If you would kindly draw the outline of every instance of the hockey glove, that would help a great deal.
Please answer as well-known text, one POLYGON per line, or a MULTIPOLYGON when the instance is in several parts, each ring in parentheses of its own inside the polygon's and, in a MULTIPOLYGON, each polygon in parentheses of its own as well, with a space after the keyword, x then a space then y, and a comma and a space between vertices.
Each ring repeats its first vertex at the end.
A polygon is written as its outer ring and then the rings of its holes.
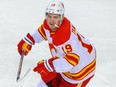
POLYGON ((51 59, 45 60, 40 61, 34 69, 33 71, 36 72, 38 72, 41 76, 42 79, 46 84, 52 80, 56 77, 56 73, 54 69, 53 64, 52 65, 53 58, 49 58, 51 59))
POLYGON ((33 44, 34 46, 35 42, 32 36, 28 33, 25 38, 20 41, 17 46, 18 47, 18 51, 21 56, 22 50, 23 50, 25 56, 29 53, 32 47, 33 44))

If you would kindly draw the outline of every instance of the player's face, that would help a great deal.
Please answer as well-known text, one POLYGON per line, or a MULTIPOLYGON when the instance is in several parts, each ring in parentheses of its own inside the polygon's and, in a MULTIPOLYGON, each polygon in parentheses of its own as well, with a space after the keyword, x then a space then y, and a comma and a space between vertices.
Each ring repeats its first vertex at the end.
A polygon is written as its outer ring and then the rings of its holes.
POLYGON ((58 27, 60 24, 60 17, 62 17, 58 14, 54 14, 48 13, 46 16, 47 23, 50 28, 52 31, 56 31, 58 27))

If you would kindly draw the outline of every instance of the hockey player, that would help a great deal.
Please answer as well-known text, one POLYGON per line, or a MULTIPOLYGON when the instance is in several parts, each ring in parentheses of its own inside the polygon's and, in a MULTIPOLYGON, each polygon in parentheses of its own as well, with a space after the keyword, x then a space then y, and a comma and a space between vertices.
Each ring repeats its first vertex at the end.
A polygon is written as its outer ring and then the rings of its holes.
POLYGON ((48 43, 52 57, 53 58, 48 58, 47 60, 43 60, 39 61, 37 65, 34 69, 34 72, 38 72, 41 76, 41 79, 39 83, 38 82, 38 87, 85 87, 93 76, 94 76, 95 72, 96 64, 96 57, 95 48, 91 42, 80 34, 76 29, 66 17, 64 17, 64 6, 62 2, 58 1, 53 1, 48 5, 46 9, 45 16, 46 17, 41 26, 33 33, 32 34, 28 33, 18 44, 18 51, 20 55, 22 52, 22 48, 24 51, 24 55, 27 55, 30 51, 32 47, 35 43, 39 43, 44 40, 47 41, 48 41, 48 43))

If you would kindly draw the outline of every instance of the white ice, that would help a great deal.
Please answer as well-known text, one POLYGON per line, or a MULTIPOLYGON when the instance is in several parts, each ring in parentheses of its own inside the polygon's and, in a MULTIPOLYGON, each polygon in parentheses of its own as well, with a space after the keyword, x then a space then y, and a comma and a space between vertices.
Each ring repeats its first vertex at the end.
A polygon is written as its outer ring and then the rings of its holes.
MULTIPOLYGON (((51 56, 46 42, 45 41, 39 44, 36 44, 31 51, 28 56, 25 57, 22 70, 21 77, 25 74, 28 69, 31 68, 31 70, 24 79, 17 83, 16 81, 16 77, 19 63, 20 57, 17 51, 17 43, 29 32, 31 33, 41 25, 45 16, 44 14, 46 5, 53 0, 0 0, 0 87, 36 87, 38 81, 40 77, 38 74, 33 72, 34 65, 35 67, 37 63, 37 62, 43 58, 50 58, 51 56)), ((116 87, 116 54, 116 29, 116 0, 61 0, 64 4, 66 9, 65 16, 67 16, 76 27, 79 32, 86 37, 87 37, 91 40, 92 40, 97 50, 97 65, 96 74, 95 76, 88 85, 87 87, 116 87)))

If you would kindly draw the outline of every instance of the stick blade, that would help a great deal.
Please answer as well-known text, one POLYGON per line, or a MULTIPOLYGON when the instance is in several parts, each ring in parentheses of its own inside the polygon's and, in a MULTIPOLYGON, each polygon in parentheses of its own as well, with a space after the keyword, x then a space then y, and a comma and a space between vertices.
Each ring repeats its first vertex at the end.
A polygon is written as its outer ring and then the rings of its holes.
POLYGON ((16 80, 18 83, 20 78, 19 77, 19 75, 16 80))

